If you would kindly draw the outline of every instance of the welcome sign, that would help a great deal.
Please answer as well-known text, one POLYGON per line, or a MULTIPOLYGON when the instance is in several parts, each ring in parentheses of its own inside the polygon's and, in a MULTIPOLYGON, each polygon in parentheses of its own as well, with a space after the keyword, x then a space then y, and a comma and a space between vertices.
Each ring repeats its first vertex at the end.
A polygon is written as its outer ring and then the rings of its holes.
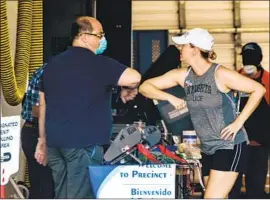
POLYGON ((167 198, 175 199, 175 178, 176 168, 175 164, 166 164, 156 165, 128 165, 114 166, 110 165, 106 166, 89 166, 90 178, 94 194, 96 198, 129 198, 154 198, 169 199, 167 198))

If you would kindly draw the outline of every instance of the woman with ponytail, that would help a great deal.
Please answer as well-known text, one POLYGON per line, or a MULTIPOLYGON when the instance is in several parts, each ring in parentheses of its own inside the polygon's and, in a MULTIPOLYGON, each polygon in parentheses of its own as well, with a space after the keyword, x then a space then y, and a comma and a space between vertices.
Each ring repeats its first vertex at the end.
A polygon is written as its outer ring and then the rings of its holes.
POLYGON ((139 91, 146 97, 153 99, 168 101, 178 110, 186 110, 185 107, 189 110, 193 125, 201 143, 202 159, 202 171, 206 188, 204 195, 205 198, 227 198, 229 193, 235 182, 239 173, 244 172, 246 165, 246 155, 248 138, 243 126, 245 122, 256 108, 265 93, 264 87, 259 83, 236 72, 211 61, 217 57, 213 50, 214 40, 210 33, 206 30, 198 28, 185 32, 182 36, 173 37, 172 39, 181 53, 181 61, 185 62, 191 67, 172 70, 161 76, 147 80, 141 85, 139 91), (248 101, 240 115, 236 117, 236 110, 232 99, 234 90, 245 92, 251 94, 248 101), (170 94, 162 91, 180 84, 185 89, 186 95, 185 99, 180 99, 170 94))

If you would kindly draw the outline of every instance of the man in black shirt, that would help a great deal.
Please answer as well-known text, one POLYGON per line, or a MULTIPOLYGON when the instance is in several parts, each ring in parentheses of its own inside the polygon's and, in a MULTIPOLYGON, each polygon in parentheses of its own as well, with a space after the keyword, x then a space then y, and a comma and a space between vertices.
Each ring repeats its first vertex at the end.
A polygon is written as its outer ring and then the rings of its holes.
POLYGON ((46 159, 45 151, 47 146, 48 165, 52 168, 55 185, 55 198, 93 198, 87 167, 91 164, 100 164, 102 161, 102 145, 109 144, 112 126, 111 103, 111 93, 107 88, 111 86, 123 86, 131 88, 122 98, 123 101, 131 100, 135 95, 142 76, 133 69, 126 66, 111 58, 99 55, 106 49, 107 43, 102 26, 96 19, 89 17, 79 17, 72 27, 73 44, 69 49, 51 59, 48 63, 43 75, 40 97, 40 115, 39 119, 40 135, 36 153, 37 162, 44 163, 46 159))

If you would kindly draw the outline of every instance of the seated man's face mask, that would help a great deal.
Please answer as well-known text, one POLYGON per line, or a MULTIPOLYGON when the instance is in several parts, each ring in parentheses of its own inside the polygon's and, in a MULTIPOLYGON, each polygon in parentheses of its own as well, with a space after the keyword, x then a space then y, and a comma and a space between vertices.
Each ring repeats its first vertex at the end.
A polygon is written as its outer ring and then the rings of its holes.
POLYGON ((261 62, 262 58, 262 56, 257 53, 251 52, 244 52, 242 56, 243 62, 243 69, 246 74, 251 75, 257 73, 257 66, 259 66, 261 62))
POLYGON ((95 53, 98 54, 102 54, 107 48, 107 41, 104 35, 100 40, 99 43, 99 47, 97 48, 95 53))
POLYGON ((244 72, 249 75, 251 75, 257 73, 257 67, 254 65, 244 65, 243 68, 244 72))

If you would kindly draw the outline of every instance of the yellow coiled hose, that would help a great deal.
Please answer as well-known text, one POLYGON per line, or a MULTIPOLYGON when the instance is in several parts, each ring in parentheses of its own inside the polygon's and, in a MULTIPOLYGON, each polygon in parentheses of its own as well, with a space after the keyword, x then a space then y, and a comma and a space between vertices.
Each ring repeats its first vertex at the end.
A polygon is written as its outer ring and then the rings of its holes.
POLYGON ((32 14, 32 1, 19 1, 18 10, 17 31, 15 60, 15 64, 13 65, 11 51, 9 31, 8 23, 7 18, 7 9, 6 0, 1 0, 1 30, 1 43, 0 47, 1 53, 0 58, 1 56, 1 83, 3 94, 7 103, 13 106, 20 104, 25 92, 29 62, 30 50, 31 36, 32 14))
POLYGON ((42 0, 33 0, 32 22, 32 27, 31 46, 30 60, 29 67, 29 80, 31 80, 31 78, 34 72, 42 65, 43 61, 43 4, 42 0))
MULTIPOLYGON (((40 67, 43 62, 43 4, 42 0, 19 0, 18 3, 17 35, 16 42, 15 64, 13 65, 11 49, 7 16, 7 4, 6 0, 1 0, 0 5, 1 12, 0 15, 1 20, 0 29, 0 53, 1 81, 1 85, 5 99, 9 105, 15 106, 21 103, 23 97, 26 90, 27 75, 29 75, 29 81, 31 78, 33 73, 40 67)), ((26 163, 26 167, 24 176, 25 182, 28 187, 30 186, 28 172, 28 167, 26 163)), ((20 169, 20 173, 24 171, 20 169)))
POLYGON ((5 99, 10 106, 15 106, 21 103, 23 97, 26 90, 27 78, 29 73, 29 81, 31 78, 33 73, 40 67, 43 62, 43 4, 42 0, 26 0, 18 1, 18 10, 17 31, 15 60, 14 67, 13 65, 10 42, 9 31, 7 17, 7 7, 6 0, 1 0, 0 8, 1 10, 1 34, 0 32, 1 40, 0 48, 1 54, 1 84, 3 92, 5 99))

